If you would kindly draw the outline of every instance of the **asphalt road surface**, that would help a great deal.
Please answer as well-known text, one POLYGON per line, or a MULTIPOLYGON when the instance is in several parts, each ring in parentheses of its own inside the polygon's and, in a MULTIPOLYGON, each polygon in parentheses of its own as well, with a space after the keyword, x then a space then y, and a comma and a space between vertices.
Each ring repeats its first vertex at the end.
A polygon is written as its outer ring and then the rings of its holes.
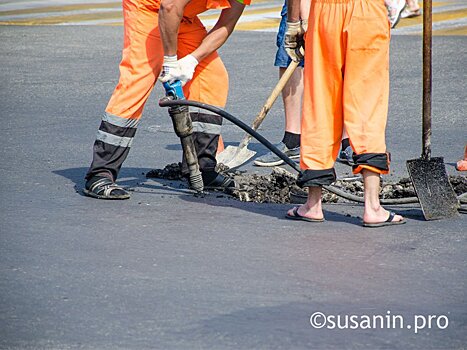
MULTIPOLYGON (((407 225, 370 230, 360 227, 362 206, 351 204, 325 205, 326 223, 318 224, 288 221, 283 217, 289 205, 243 203, 213 194, 196 199, 183 187, 145 178, 146 171, 180 160, 180 148, 166 111, 156 106, 162 91, 158 86, 145 110, 144 118, 119 181, 133 190, 129 201, 101 201, 82 196, 83 177, 91 159, 92 145, 101 115, 118 78, 122 27, 1 27, 0 113, 2 123, 0 221, 0 349, 463 349, 467 346, 466 255, 466 215, 450 220, 425 222, 417 206, 393 207, 408 218, 407 225)), ((391 179, 407 176, 405 161, 421 156, 421 37, 397 35, 392 42, 390 112, 387 133, 388 148, 393 154, 391 179)), ((460 158, 467 138, 465 72, 467 37, 435 37, 434 42, 433 117, 433 156, 444 156, 448 172, 455 175, 454 162, 460 158)), ((230 72, 231 92, 227 110, 250 124, 278 80, 273 64, 275 33, 236 32, 221 53, 230 72)), ((273 142, 279 141, 283 128, 283 108, 279 100, 259 131, 273 142)), ((223 134, 227 144, 236 144, 243 133, 227 123, 223 134)), ((265 173, 269 170, 255 168, 250 163, 243 169, 265 173)), ((254 141, 251 146, 261 154, 267 150, 254 141)), ((348 168, 338 164, 339 175, 349 173, 348 168)))

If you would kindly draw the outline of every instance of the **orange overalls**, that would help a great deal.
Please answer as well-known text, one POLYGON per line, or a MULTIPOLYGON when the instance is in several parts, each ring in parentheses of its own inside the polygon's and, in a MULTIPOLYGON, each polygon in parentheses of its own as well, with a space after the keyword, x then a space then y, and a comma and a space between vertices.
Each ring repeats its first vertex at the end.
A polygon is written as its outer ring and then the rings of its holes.
MULTIPOLYGON (((123 162, 127 156, 146 102, 161 72, 164 52, 158 26, 158 13, 161 0, 123 0, 124 28, 124 45, 120 67, 120 78, 105 111, 94 145, 93 161, 85 179, 96 175, 109 176, 115 181, 123 162)), ((183 87, 185 98, 221 107, 225 106, 228 93, 228 75, 224 65, 218 54, 214 52, 198 64, 191 81, 183 87)), ((189 2, 185 8, 178 36, 178 50, 177 55, 179 59, 194 51, 206 36, 207 32, 197 15, 210 9, 219 9, 231 7, 227 0, 194 0, 189 2)), ((195 144, 197 148, 199 163, 202 171, 213 171, 216 164, 215 158, 222 122, 222 117, 194 108, 190 108, 193 125, 195 144)))
POLYGON ((389 156, 386 152, 385 137, 389 91, 389 56, 390 28, 383 0, 313 0, 311 4, 308 28, 305 41, 304 91, 301 134, 301 167, 303 172, 299 177, 298 183, 302 186, 318 186, 327 185, 335 181, 334 163, 337 156, 344 127, 347 130, 352 148, 355 152, 353 173, 359 173, 364 168, 384 175, 389 169, 389 156))

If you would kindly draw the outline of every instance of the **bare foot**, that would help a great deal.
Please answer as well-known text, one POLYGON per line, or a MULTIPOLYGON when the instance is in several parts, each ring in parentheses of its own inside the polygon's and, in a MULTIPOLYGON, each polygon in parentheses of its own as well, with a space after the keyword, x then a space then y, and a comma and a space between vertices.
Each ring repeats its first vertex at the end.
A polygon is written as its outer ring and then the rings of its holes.
MULTIPOLYGON (((323 220, 324 216, 322 210, 309 208, 306 204, 299 206, 297 212, 300 216, 314 220, 323 220)), ((287 211, 288 216, 294 216, 294 212, 293 211, 295 207, 287 211)))
MULTIPOLYGON (((390 212, 380 206, 377 210, 365 210, 365 212, 363 216, 363 222, 369 224, 381 223, 387 221, 390 216, 390 212)), ((400 215, 395 214, 391 222, 401 222, 405 219, 400 215)))

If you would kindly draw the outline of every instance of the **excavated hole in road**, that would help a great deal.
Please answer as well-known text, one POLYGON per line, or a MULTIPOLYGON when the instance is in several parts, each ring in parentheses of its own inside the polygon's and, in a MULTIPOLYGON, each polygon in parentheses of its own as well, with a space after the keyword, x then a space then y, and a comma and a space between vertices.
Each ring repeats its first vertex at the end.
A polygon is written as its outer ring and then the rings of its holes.
MULTIPOLYGON (((262 203, 291 203, 291 194, 292 192, 293 203, 298 203, 296 199, 306 197, 306 192, 295 184, 296 180, 296 175, 282 168, 276 166, 269 175, 251 174, 238 171, 231 173, 227 173, 225 168, 221 166, 217 170, 223 173, 227 176, 233 177, 240 186, 238 190, 230 191, 227 194, 240 201, 262 203)), ((412 197, 416 196, 411 180, 408 178, 402 178, 396 182, 382 181, 380 193, 380 197, 386 199, 391 199, 412 197)), ((162 169, 153 169, 146 174, 146 178, 155 178, 184 181, 180 169, 181 164, 173 163, 167 165, 162 169)), ((359 196, 363 196, 363 184, 360 177, 338 180, 332 185, 351 194, 359 196)), ((464 176, 449 176, 449 179, 457 195, 459 195, 467 192, 467 178, 464 176)), ((345 202, 346 200, 323 189, 323 202, 328 203, 345 202)))

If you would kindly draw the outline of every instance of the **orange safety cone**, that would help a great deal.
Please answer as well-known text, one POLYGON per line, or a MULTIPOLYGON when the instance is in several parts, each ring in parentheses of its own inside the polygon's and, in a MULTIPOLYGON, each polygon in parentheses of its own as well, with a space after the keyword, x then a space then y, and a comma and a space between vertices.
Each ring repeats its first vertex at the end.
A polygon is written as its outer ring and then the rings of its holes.
POLYGON ((218 144, 217 152, 216 155, 220 153, 224 150, 224 146, 223 139, 221 135, 219 135, 218 144))
POLYGON ((456 169, 459 171, 467 171, 467 146, 466 144, 464 151, 464 158, 463 160, 459 160, 456 165, 456 169))

